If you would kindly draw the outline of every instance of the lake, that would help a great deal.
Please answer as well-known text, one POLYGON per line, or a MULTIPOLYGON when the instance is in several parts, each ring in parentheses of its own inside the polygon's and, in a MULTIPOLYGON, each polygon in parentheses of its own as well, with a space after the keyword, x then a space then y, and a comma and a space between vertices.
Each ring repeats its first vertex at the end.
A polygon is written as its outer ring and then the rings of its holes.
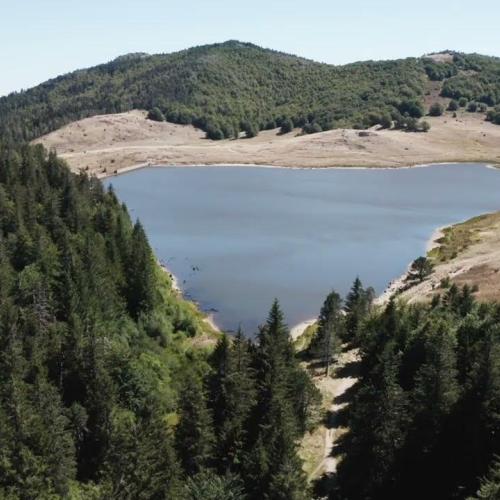
POLYGON ((240 324, 250 336, 265 319, 273 298, 279 298, 290 326, 317 315, 327 293, 333 289, 345 295, 356 275, 381 294, 391 280, 402 274, 413 259, 425 253, 426 244, 434 229, 500 208, 500 171, 477 164, 456 164, 407 169, 294 169, 247 167, 152 167, 134 171, 106 180, 106 184, 112 184, 119 198, 127 204, 133 219, 138 218, 142 221, 156 255, 177 277, 186 296, 198 302, 203 310, 215 310, 214 319, 221 328, 235 330, 240 324))

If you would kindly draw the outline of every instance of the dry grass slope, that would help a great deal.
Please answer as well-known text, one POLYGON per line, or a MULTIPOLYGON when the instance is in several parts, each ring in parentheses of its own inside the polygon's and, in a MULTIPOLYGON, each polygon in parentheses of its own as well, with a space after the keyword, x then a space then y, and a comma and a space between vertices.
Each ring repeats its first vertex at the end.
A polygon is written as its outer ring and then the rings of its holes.
POLYGON ((299 135, 298 131, 279 136, 278 130, 266 131, 251 139, 212 141, 206 140, 203 132, 192 127, 146 120, 144 111, 135 111, 112 115, 99 115, 72 123, 35 141, 57 150, 75 171, 82 169, 100 176, 110 175, 141 165, 153 164, 172 165, 215 164, 253 164, 298 167, 324 167, 347 166, 374 167, 398 167, 437 162, 474 161, 500 163, 500 127, 484 121, 484 115, 461 111, 455 119, 448 113, 440 117, 426 117, 432 127, 430 133, 411 133, 393 130, 372 130, 360 136, 359 131, 350 129, 339 129, 312 135, 299 135))

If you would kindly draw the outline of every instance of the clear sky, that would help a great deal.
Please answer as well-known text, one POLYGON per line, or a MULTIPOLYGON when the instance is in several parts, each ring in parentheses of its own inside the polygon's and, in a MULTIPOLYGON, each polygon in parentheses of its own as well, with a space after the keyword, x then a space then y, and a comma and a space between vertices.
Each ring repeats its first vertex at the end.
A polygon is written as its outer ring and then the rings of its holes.
POLYGON ((0 0, 0 95, 31 86, 68 71, 108 61, 119 55, 131 52, 161 53, 174 51, 197 45, 236 39, 326 62, 336 64, 368 59, 384 59, 418 55, 447 48, 467 52, 476 52, 500 56, 500 0, 201 0, 0 0))

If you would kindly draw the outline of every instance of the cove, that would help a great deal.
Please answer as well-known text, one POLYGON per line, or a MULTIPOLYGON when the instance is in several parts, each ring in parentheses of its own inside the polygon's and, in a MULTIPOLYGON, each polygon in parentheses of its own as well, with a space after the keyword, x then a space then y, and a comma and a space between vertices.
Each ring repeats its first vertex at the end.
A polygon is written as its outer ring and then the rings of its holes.
POLYGON ((186 296, 198 302, 203 310, 215 310, 214 319, 221 328, 234 331, 240 324, 247 335, 254 335, 258 324, 263 322, 273 299, 279 298, 290 326, 316 316, 327 293, 333 289, 345 295, 356 275, 380 294, 390 281, 402 274, 413 259, 425 253, 426 244, 435 228, 464 220, 476 215, 500 209, 500 171, 478 164, 451 164, 407 169, 301 169, 246 167, 152 167, 134 171, 106 180, 105 184, 112 184, 118 197, 127 204, 133 219, 139 218, 143 224, 156 255, 176 276, 186 296))

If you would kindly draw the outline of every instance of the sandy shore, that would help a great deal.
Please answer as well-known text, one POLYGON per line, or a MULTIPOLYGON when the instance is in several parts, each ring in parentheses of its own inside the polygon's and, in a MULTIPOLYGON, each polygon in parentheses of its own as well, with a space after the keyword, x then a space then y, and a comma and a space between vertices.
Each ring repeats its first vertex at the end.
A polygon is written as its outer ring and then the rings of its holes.
POLYGON ((146 120, 144 111, 136 110, 127 113, 94 116, 70 124, 35 141, 57 151, 68 163, 74 171, 82 170, 102 177, 150 165, 236 165, 300 167, 308 168, 341 167, 395 168, 435 163, 478 162, 496 165, 500 163, 500 127, 484 121, 484 115, 460 111, 455 119, 449 113, 439 117, 426 117, 432 126, 429 133, 409 133, 397 130, 379 130, 375 128, 361 135, 357 129, 338 129, 311 135, 301 135, 299 129, 281 136, 278 130, 262 131, 257 137, 250 139, 212 141, 205 139, 203 131, 187 126, 146 120))

